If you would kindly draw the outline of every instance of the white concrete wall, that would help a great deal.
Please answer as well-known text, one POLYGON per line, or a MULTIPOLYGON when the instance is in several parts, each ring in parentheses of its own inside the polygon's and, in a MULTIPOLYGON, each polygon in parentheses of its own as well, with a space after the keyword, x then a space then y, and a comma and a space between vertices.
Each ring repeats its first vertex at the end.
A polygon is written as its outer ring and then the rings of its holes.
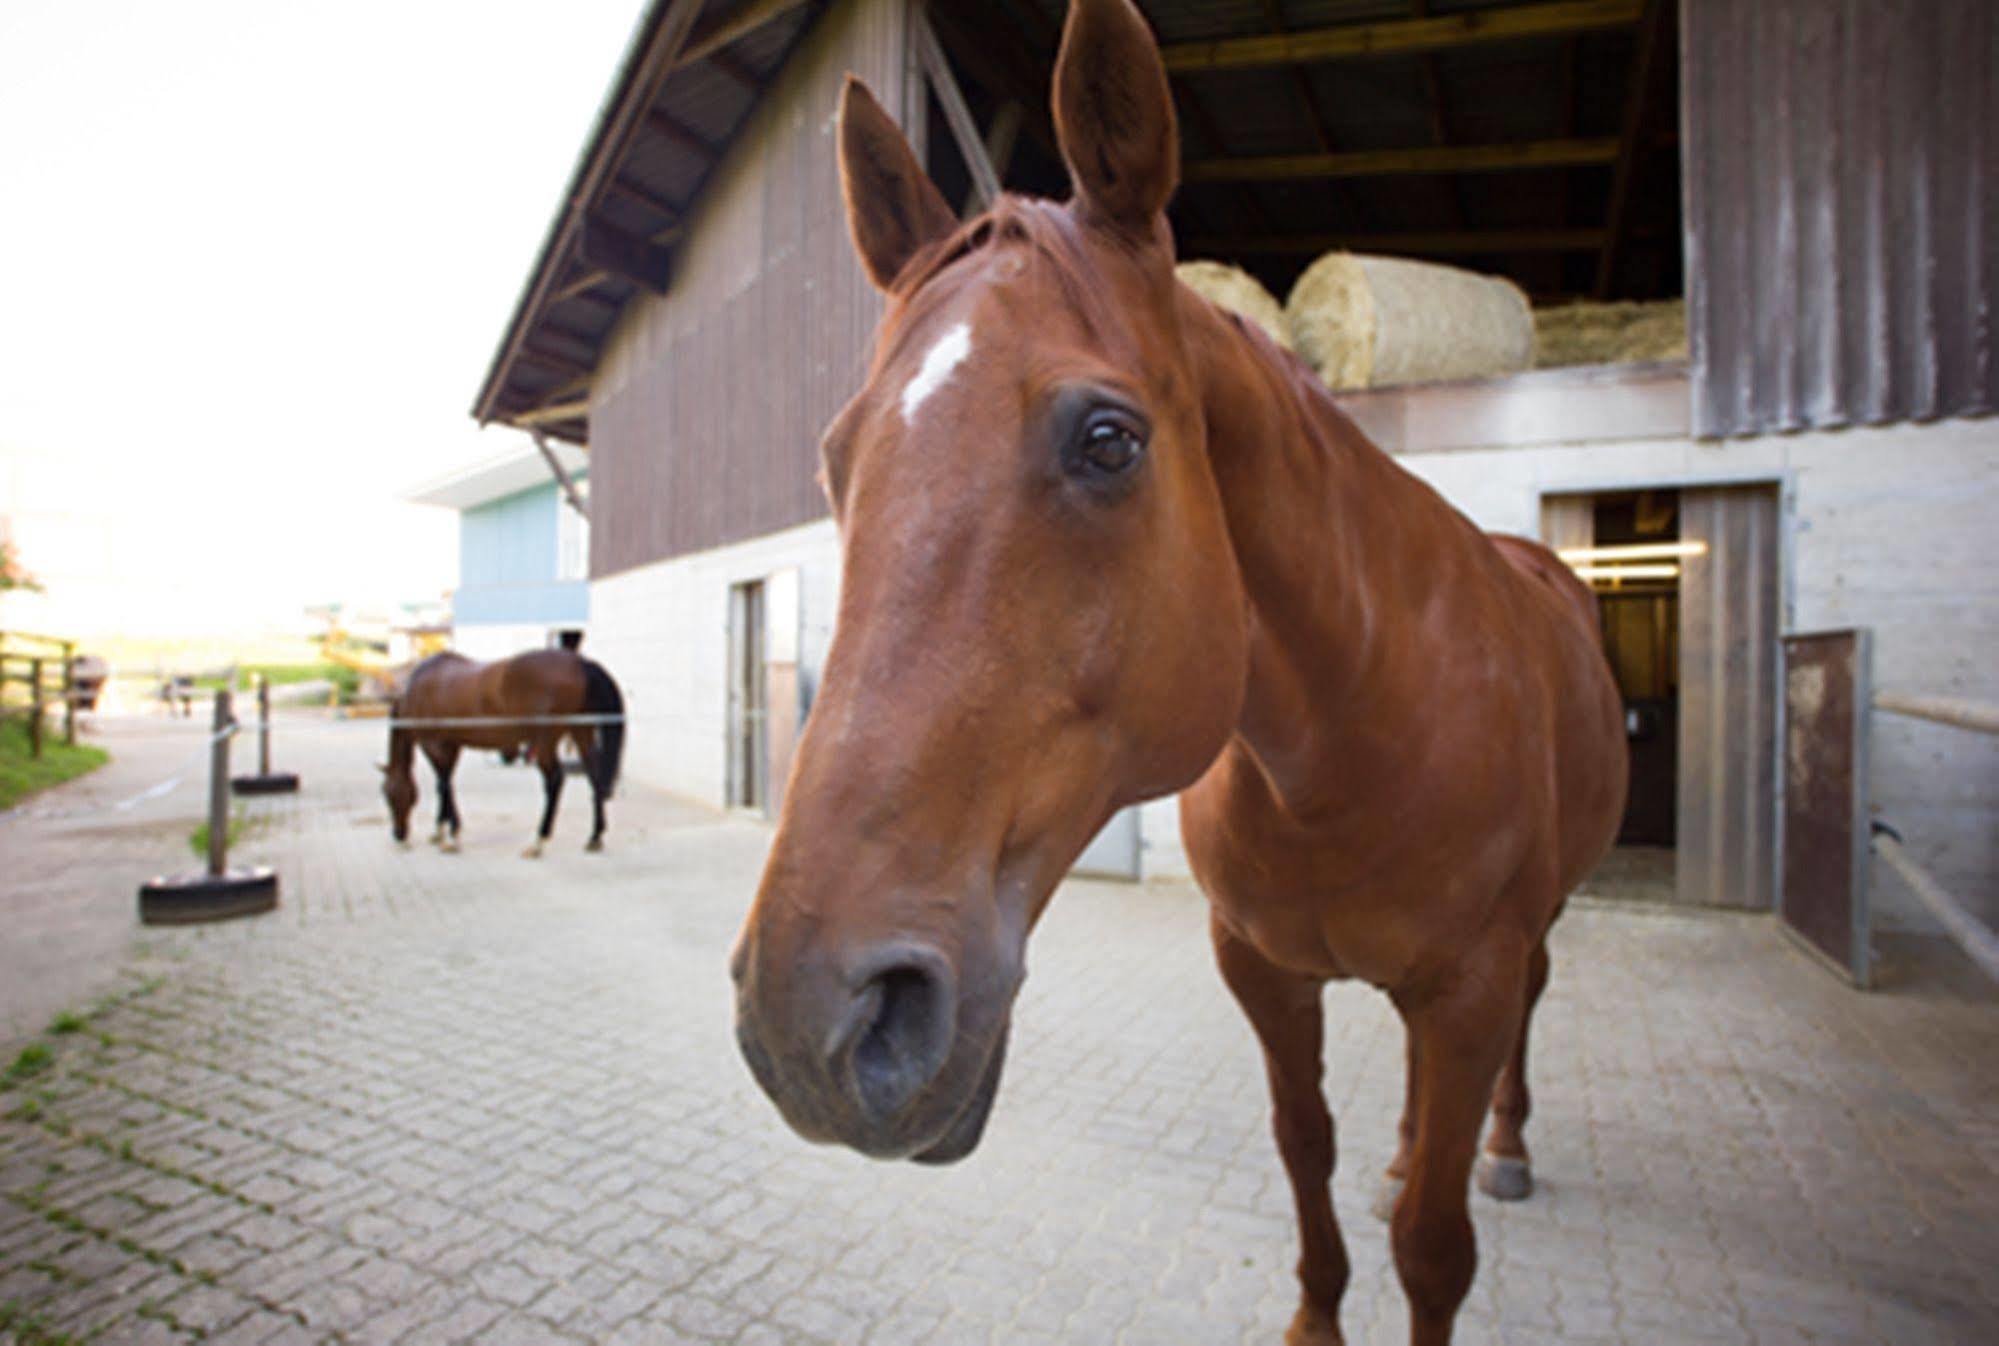
MULTIPOLYGON (((1704 442, 1681 438, 1405 453, 1398 461, 1433 485, 1484 528, 1537 535, 1543 494, 1762 480, 1781 482, 1787 533, 1782 557, 1786 631, 1862 625, 1873 628, 1876 686, 1999 702, 1999 554, 1999 420, 1986 419, 1704 442)), ((1885 714, 1875 716, 1871 789, 1878 813, 1904 833, 1909 848, 1947 887, 1991 923, 1999 925, 1999 741, 1885 714)), ((1877 865, 1875 895, 1883 925, 1927 927, 1928 921, 1890 872, 1877 865)))
POLYGON ((649 565, 592 582, 592 622, 586 648, 620 681, 630 721, 624 769, 634 777, 720 807, 725 802, 729 587, 795 567, 799 573, 799 662, 807 698, 816 688, 837 607, 839 558, 837 536, 830 519, 729 546, 649 565))

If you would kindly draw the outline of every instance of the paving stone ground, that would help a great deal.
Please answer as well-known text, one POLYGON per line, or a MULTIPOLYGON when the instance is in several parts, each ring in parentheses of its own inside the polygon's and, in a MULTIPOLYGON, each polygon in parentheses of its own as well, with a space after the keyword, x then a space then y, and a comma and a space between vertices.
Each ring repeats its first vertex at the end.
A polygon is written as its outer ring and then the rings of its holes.
MULTIPOLYGON (((112 816, 45 816, 129 795, 185 754, 193 730, 154 721, 105 726, 118 764, 0 826, 0 997, 14 1069, 0 1103, 0 1341, 161 1343, 1275 1343, 1295 1303, 1293 1229, 1254 1043, 1207 961, 1202 900, 1187 885, 1068 884, 1034 941, 1005 1084, 983 1148, 950 1170, 878 1164, 797 1141, 754 1088, 731 1043, 725 957, 768 840, 768 830, 630 785, 613 806, 610 853, 585 856, 586 793, 578 788, 547 858, 519 858, 539 797, 532 774, 475 761, 460 769, 466 853, 393 849, 374 790, 380 726, 295 725, 279 760, 305 777, 302 795, 245 805, 257 823, 241 854, 279 867, 285 899, 277 914, 224 927, 142 933, 132 919, 133 884, 152 869, 188 867, 193 787, 112 816)), ((1757 917, 1676 914, 1582 901, 1556 930, 1554 979, 1536 1023, 1535 1197, 1514 1207, 1474 1198, 1482 1264, 1459 1331, 1464 1343, 1975 1343, 1999 1341, 1999 1000, 1951 954, 1914 939, 1887 947, 1888 986, 1868 996, 1842 989, 1757 917)), ((1408 1323, 1381 1226, 1366 1213, 1400 1100, 1401 1036, 1384 1000, 1362 987, 1329 989, 1328 1091, 1342 1130, 1335 1198, 1356 1270, 1343 1317, 1351 1342, 1404 1342, 1408 1323)))

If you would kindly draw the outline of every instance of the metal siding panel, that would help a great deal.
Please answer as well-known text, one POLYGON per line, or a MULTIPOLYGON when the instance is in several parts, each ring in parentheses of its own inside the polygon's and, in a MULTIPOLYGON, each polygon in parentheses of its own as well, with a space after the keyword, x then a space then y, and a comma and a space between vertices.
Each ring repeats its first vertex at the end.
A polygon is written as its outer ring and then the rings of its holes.
POLYGON ((1986 0, 1687 0, 1682 11, 1684 153, 1690 332, 1694 355, 1696 432, 1708 435, 1986 413, 1999 408, 1992 314, 1999 271, 1994 124, 1999 121, 1999 22, 1986 0))
POLYGON ((1777 498, 1772 486, 1684 491, 1680 498, 1681 537, 1709 544, 1706 556, 1686 558, 1681 579, 1681 669, 1676 900, 1684 904, 1767 909, 1772 901, 1775 805, 1775 662, 1777 651, 1777 498))

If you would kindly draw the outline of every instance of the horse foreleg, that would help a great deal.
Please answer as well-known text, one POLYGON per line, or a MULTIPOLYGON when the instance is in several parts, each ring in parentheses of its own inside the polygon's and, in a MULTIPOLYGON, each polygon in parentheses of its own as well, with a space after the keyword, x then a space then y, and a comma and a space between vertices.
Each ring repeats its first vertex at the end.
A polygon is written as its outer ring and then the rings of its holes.
POLYGON ((1277 968, 1214 920, 1210 930, 1223 978, 1247 1016, 1263 1048, 1273 1107, 1273 1131, 1295 1198, 1302 1250, 1297 1269, 1302 1291, 1301 1304, 1286 1335, 1287 1346, 1340 1346, 1339 1306, 1349 1279, 1349 1264, 1331 1204, 1329 1186, 1336 1158, 1333 1122, 1321 1090, 1323 1023, 1321 983, 1277 968))
POLYGON ((1484 1150, 1477 1163, 1474 1177, 1480 1190, 1498 1200, 1521 1200, 1533 1193, 1531 1161, 1522 1133, 1532 1107, 1526 1076, 1531 1018, 1549 977, 1549 957, 1544 939, 1529 956, 1523 1009, 1513 1051, 1499 1077, 1492 1100, 1492 1123, 1484 1150))
POLYGON ((563 770, 554 743, 543 746, 538 745, 535 755, 535 761, 541 772, 545 793, 545 807, 535 840, 524 853, 526 858, 540 858, 551 835, 563 782, 563 770))
POLYGON ((1467 1209, 1469 1180, 1478 1138, 1497 1075, 1514 1044, 1525 995, 1526 957, 1489 951, 1445 988, 1412 1001, 1397 999, 1413 1041, 1415 1125, 1407 1182, 1391 1221, 1393 1256, 1411 1308, 1412 1346, 1448 1346, 1457 1310, 1470 1289, 1476 1266, 1476 1241, 1467 1209))

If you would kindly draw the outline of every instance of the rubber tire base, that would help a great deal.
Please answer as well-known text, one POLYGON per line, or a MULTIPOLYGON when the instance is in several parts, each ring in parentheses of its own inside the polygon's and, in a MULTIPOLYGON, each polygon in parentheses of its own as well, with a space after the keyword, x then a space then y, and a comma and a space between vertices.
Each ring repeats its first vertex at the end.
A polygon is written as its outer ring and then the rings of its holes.
POLYGON ((173 925, 212 922, 259 914, 273 910, 278 904, 278 877, 272 869, 260 866, 212 876, 204 872, 191 875, 155 877, 139 888, 139 912, 141 923, 149 925, 173 925))
POLYGON ((238 796, 254 796, 296 792, 299 788, 299 778, 296 773, 274 772, 267 775, 236 776, 231 779, 231 791, 238 796))

